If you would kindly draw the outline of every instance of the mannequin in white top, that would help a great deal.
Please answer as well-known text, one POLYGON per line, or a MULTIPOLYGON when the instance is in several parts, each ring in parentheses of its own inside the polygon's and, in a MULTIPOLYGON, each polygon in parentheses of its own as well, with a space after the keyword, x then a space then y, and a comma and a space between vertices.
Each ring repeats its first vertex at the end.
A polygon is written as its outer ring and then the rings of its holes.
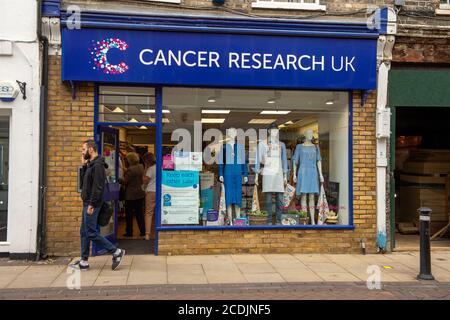
POLYGON ((224 145, 220 154, 219 169, 219 181, 225 184, 225 200, 227 208, 227 214, 229 223, 232 224, 232 208, 234 205, 235 213, 237 218, 241 218, 242 192, 242 177, 244 174, 244 183, 248 183, 248 173, 245 161, 245 150, 244 146, 237 144, 236 140, 237 134, 237 130, 234 128, 229 128, 226 132, 227 143, 224 145))
POLYGON ((287 183, 288 163, 287 165, 286 149, 285 144, 279 140, 279 131, 276 124, 271 124, 268 129, 268 136, 267 140, 262 140, 258 145, 255 167, 255 185, 259 186, 259 174, 262 173, 262 191, 265 196, 265 210, 268 212, 267 223, 272 224, 273 209, 272 204, 272 197, 275 196, 276 206, 276 224, 281 225, 282 205, 283 195, 287 183), (261 169, 261 165, 264 165, 263 169, 261 169))
POLYGON ((319 180, 322 185, 324 181, 322 170, 321 160, 319 148, 312 143, 313 134, 313 130, 305 130, 305 140, 302 144, 298 144, 296 147, 293 159, 293 165, 294 175, 293 179, 294 183, 297 183, 296 194, 300 195, 301 203, 301 210, 305 212, 309 208, 311 220, 311 224, 315 225, 315 194, 319 193, 319 180), (307 205, 307 195, 309 199, 309 207, 307 205), (298 165, 299 165, 298 174, 296 174, 298 165))

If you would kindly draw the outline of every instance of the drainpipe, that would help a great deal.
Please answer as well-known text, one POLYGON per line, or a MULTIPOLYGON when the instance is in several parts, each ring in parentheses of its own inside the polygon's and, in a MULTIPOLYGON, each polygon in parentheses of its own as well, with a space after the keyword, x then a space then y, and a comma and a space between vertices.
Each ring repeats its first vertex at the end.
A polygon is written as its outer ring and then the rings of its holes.
POLYGON ((40 119, 39 132, 39 187, 38 210, 37 251, 36 260, 47 258, 46 249, 46 208, 45 204, 47 187, 46 182, 47 137, 47 119, 48 97, 48 38, 42 34, 42 0, 38 0, 37 3, 38 6, 37 11, 37 36, 42 46, 42 65, 40 91, 40 104, 39 115, 40 119))
POLYGON ((379 36, 377 48, 377 64, 378 68, 377 83, 376 131, 377 145, 376 149, 377 155, 376 163, 377 169, 376 176, 377 192, 376 190, 377 226, 377 242, 378 252, 385 253, 387 246, 387 230, 386 226, 387 214, 387 167, 388 163, 387 154, 387 148, 390 135, 390 110, 387 106, 388 78, 388 73, 390 69, 392 57, 392 50, 395 42, 396 26, 396 13, 392 8, 387 8, 387 28, 385 34, 379 36))

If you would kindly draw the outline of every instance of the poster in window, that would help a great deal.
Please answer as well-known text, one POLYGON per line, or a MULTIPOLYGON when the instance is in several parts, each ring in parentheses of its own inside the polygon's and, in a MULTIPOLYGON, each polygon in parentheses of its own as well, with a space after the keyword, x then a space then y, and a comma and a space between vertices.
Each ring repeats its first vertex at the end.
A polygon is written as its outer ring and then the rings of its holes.
POLYGON ((199 171, 173 171, 163 170, 162 181, 162 211, 161 220, 162 224, 198 224, 199 222, 199 171))

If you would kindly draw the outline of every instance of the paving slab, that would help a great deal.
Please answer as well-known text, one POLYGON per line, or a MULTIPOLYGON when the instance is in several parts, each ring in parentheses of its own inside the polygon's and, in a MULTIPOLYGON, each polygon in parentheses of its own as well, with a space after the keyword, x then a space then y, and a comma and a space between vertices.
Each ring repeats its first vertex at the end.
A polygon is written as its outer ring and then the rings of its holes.
POLYGON ((218 271, 207 271, 207 269, 205 273, 208 283, 213 284, 224 284, 243 283, 247 283, 248 281, 244 275, 237 270, 237 272, 230 273, 226 273, 218 271))
POLYGON ((267 263, 267 260, 262 256, 264 255, 256 254, 244 254, 242 255, 231 255, 232 258, 235 263, 247 264, 256 263, 267 263))
POLYGON ((293 256, 297 259, 303 263, 319 263, 319 262, 323 263, 327 263, 332 262, 323 254, 294 254, 293 256))
POLYGON ((252 274, 244 274, 244 276, 250 284, 251 283, 269 283, 286 282, 286 280, 278 273, 254 273, 252 274))
POLYGON ((276 270, 268 263, 264 263, 238 263, 237 265, 241 272, 245 274, 252 274, 271 273, 275 273, 276 270))
POLYGON ((318 272, 333 273, 346 272, 346 270, 340 266, 335 263, 312 262, 311 262, 308 262, 304 264, 312 271, 317 273, 318 272))

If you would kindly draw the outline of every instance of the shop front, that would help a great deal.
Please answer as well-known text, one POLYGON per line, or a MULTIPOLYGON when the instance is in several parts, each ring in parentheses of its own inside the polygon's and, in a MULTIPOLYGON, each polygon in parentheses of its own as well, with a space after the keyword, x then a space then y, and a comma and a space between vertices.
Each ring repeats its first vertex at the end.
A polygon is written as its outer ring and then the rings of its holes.
POLYGON ((94 136, 108 165, 108 198, 117 210, 109 225, 101 231, 115 241, 121 241, 120 218, 121 213, 120 184, 127 152, 126 142, 134 141, 133 149, 139 154, 152 153, 156 155, 156 206, 152 234, 155 254, 173 254, 359 252, 363 246, 369 251, 376 251, 376 176, 375 95, 377 87, 377 43, 380 30, 370 29, 364 24, 353 24, 232 19, 165 17, 141 17, 142 23, 131 24, 111 16, 107 21, 87 15, 81 30, 62 29, 61 75, 63 81, 70 84, 72 99, 68 104, 78 100, 86 101, 77 108, 88 121, 80 136, 94 136))

